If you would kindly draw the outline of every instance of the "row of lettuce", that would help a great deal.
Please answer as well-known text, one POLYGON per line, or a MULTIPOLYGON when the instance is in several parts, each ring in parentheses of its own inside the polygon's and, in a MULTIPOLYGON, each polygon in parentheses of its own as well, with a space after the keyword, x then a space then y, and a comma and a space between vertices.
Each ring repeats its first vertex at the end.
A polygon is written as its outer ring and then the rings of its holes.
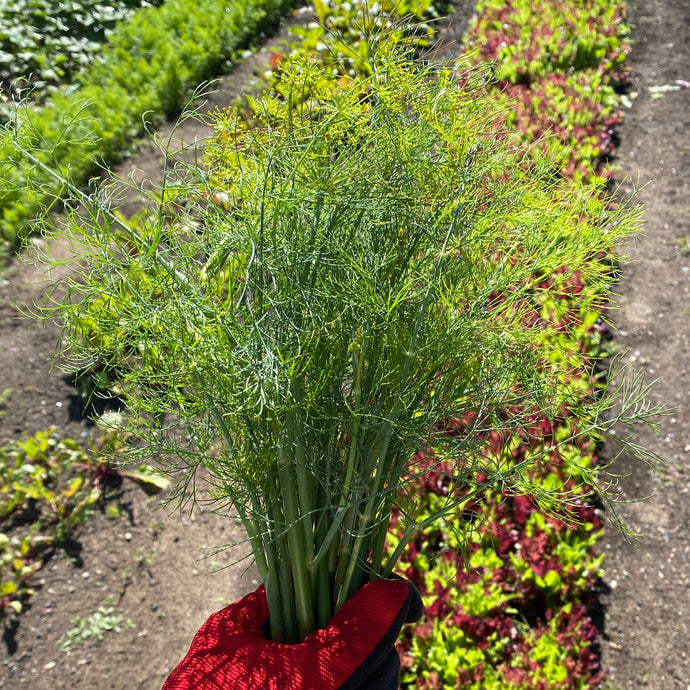
MULTIPOLYGON (((602 556, 595 551, 602 525, 586 486, 581 487, 581 501, 567 507, 566 517, 550 515, 539 507, 538 497, 491 494, 470 502, 457 518, 424 533, 410 551, 405 574, 422 590, 427 612, 426 622, 399 645, 404 662, 404 687, 545 690, 573 690, 598 686, 606 675, 599 662, 595 585, 602 573, 602 556), (474 527, 467 544, 457 538, 466 538, 468 524, 474 527)), ((607 161, 614 154, 615 126, 622 120, 617 92, 626 84, 625 57, 628 49, 624 2, 593 0, 481 0, 464 42, 473 60, 493 62, 496 81, 490 86, 504 111, 499 123, 514 131, 520 141, 533 146, 532 155, 552 159, 555 181, 600 185, 602 195, 612 170, 607 161)), ((578 421, 565 413, 560 420, 535 420, 535 426, 516 440, 488 435, 486 452, 519 460, 536 445, 557 449, 540 470, 547 485, 576 486, 582 470, 598 462, 594 438, 558 445, 567 429, 577 428, 578 421)), ((544 287, 544 301, 533 317, 552 324, 554 337, 561 340, 565 363, 569 349, 589 353, 593 360, 602 355, 604 327, 600 313, 582 307, 589 288, 586 277, 563 284, 557 270, 544 287)), ((448 482, 442 470, 426 477, 419 491, 431 505, 447 500, 448 482)), ((589 395, 600 385, 586 371, 570 371, 571 385, 589 395)))
MULTIPOLYGON (((423 594, 427 616, 401 644, 404 687, 426 688, 535 688, 576 689, 594 686, 602 680, 597 651, 597 631, 592 620, 593 586, 601 573, 602 559, 594 550, 602 527, 584 485, 579 500, 558 516, 541 511, 537 496, 486 495, 467 501, 457 515, 420 534, 411 547, 401 574, 413 580, 423 594)), ((494 61, 494 95, 498 105, 497 129, 511 128, 518 139, 534 145, 531 153, 552 161, 554 183, 603 184, 609 174, 605 159, 613 153, 615 125, 620 121, 616 91, 625 81, 626 28, 622 1, 560 0, 488 0, 480 2, 464 42, 471 61, 494 61)), ((56 97, 46 109, 29 111, 45 143, 46 161, 68 169, 82 183, 95 171, 96 152, 108 161, 125 154, 143 128, 142 111, 157 112, 149 121, 177 112, 194 85, 224 69, 242 44, 265 22, 292 3, 234 3, 227 13, 224 4, 206 1, 210 15, 181 26, 173 12, 189 12, 188 3, 172 1, 137 14, 125 30, 113 33, 108 58, 85 72, 76 91, 56 97), (59 139, 65 121, 75 119, 70 140, 59 139), (162 50, 161 41, 175 38, 162 50)), ((366 22, 354 2, 314 2, 320 23, 301 28, 298 46, 288 55, 275 55, 271 87, 280 96, 280 63, 306 52, 320 54, 324 70, 351 81, 365 67, 369 23, 387 23, 392 10, 417 17, 416 35, 421 45, 429 41, 439 10, 428 0, 369 5, 366 22)), ((510 438, 487 434, 487 452, 518 461, 536 447, 555 448, 539 469, 547 486, 578 486, 585 470, 597 462, 593 438, 564 445, 559 439, 570 436, 579 423, 565 411, 560 419, 535 419, 532 428, 510 438)), ((563 282, 557 269, 543 285, 535 320, 551 323, 566 363, 568 350, 591 352, 592 361, 601 354, 603 325, 599 313, 587 309, 587 279, 563 282)), ((5 196, 2 202, 4 236, 14 243, 31 229, 24 224, 49 195, 59 193, 38 170, 14 168, 12 175, 34 176, 34 197, 5 196)), ((420 480, 418 494, 428 503, 428 514, 449 498, 449 474, 435 464, 420 480)), ((567 371, 573 389, 592 396, 599 384, 584 371, 567 371)), ((5 167, 18 161, 21 142, 13 141, 8 129, 0 151, 5 167)), ((446 432, 461 435, 464 420, 454 420, 446 432)), ((189 17, 203 17, 198 1, 189 17)), ((421 452, 416 461, 422 466, 431 459, 421 452)), ((392 529, 389 548, 394 548, 398 534, 392 529)))

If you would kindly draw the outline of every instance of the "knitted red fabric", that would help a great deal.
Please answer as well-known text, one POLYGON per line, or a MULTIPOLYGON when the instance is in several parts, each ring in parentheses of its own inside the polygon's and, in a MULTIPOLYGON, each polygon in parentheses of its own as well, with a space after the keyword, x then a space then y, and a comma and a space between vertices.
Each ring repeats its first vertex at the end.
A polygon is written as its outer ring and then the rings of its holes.
POLYGON ((328 626, 309 635, 302 643, 293 645, 274 642, 263 637, 262 627, 268 618, 268 609, 263 584, 254 592, 209 617, 195 636, 188 652, 166 680, 162 690, 337 690, 367 658, 390 628, 409 597, 410 587, 405 580, 380 580, 367 583, 342 607, 328 626))

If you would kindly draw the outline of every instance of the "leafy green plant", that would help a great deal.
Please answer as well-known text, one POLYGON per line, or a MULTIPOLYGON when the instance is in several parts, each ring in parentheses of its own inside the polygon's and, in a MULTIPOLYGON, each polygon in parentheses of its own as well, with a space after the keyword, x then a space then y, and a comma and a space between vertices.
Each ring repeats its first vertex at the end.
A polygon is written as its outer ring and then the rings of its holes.
POLYGON ((7 404, 10 399, 12 393, 12 389, 4 389, 0 394, 0 416, 4 415, 7 411, 7 404))
POLYGON ((0 89, 6 93, 18 90, 29 90, 32 101, 42 100, 52 87, 72 80, 76 74, 92 63, 109 32, 138 8, 160 4, 162 0, 114 0, 105 5, 96 0, 0 0, 0 89))
POLYGON ((147 550, 143 547, 139 547, 135 555, 135 560, 138 566, 143 569, 147 569, 150 568, 157 553, 155 550, 147 550))
POLYGON ((134 480, 150 494, 167 488, 168 480, 145 464, 130 470, 115 467, 111 456, 122 448, 124 437, 120 432, 111 429, 86 452, 72 439, 60 439, 54 427, 0 448, 0 568, 0 617, 21 613, 24 602, 34 593, 30 583, 31 576, 43 566, 54 550, 65 545, 103 497, 108 480, 116 475, 134 480))
POLYGON ((23 441, 18 441, 15 448, 4 448, 0 468, 2 475, 2 497, 0 501, 0 518, 3 522, 18 518, 19 514, 33 515, 37 530, 49 525, 53 526, 55 538, 59 543, 67 538, 74 526, 83 520, 86 512, 98 497, 98 492, 89 490, 84 471, 70 476, 71 472, 83 460, 84 454, 73 440, 57 440, 54 429, 49 429, 23 441))
POLYGON ((681 237, 676 238, 672 241, 679 247, 679 250, 683 256, 690 256, 690 236, 686 235, 681 237))
POLYGON ((107 633, 119 633, 126 628, 135 628, 136 624, 130 619, 124 620, 122 615, 115 613, 116 609, 114 600, 110 597, 107 602, 98 608, 97 612, 86 618, 77 615, 73 621, 74 627, 64 633, 58 642, 61 651, 68 652, 78 645, 91 640, 102 641, 107 633))
POLYGON ((22 441, 0 448, 0 527, 3 533, 0 537, 0 616, 21 613, 24 601, 34 592, 29 585, 30 576, 42 567, 43 559, 47 552, 65 543, 72 533, 86 518, 100 494, 88 481, 86 470, 79 469, 85 455, 72 440, 58 440, 53 428, 22 441))
MULTIPOLYGON (((482 452, 487 431, 511 438, 538 413, 550 418, 588 406, 578 433, 606 433, 608 400, 576 395, 563 384, 542 327, 528 320, 545 276, 564 266, 564 278, 587 271, 597 301, 603 300, 612 277, 596 256, 636 227, 636 213, 607 207, 589 188, 555 190, 512 149, 491 135, 495 114, 483 88, 486 73, 422 67, 410 60, 410 46, 395 47, 396 40, 378 43, 367 78, 341 90, 336 77, 325 78, 319 61, 304 58, 283 66, 285 100, 270 98, 256 103, 253 129, 233 110, 218 115, 207 171, 182 170, 176 198, 169 187, 161 195, 185 214, 158 213, 136 229, 94 201, 90 223, 75 213, 69 229, 86 245, 83 274, 65 279, 66 299, 46 311, 64 323, 64 343, 75 367, 96 357, 113 366, 127 358, 120 386, 143 453, 162 452, 182 475, 181 492, 194 487, 194 470, 209 470, 215 498, 242 518, 266 589, 273 638, 296 641, 327 621, 367 579, 388 576, 414 536, 473 497, 499 486, 548 507, 573 495, 572 486, 553 487, 534 480, 535 469, 548 464, 553 448, 535 445, 521 460, 482 452), (465 492, 458 498, 453 490, 433 514, 419 513, 412 487, 411 462, 420 448, 432 449, 437 460, 452 462, 451 483, 465 492), (81 324, 92 297, 121 301, 121 308, 88 314, 97 320, 98 339, 84 339, 81 324), (386 554, 387 531, 395 510, 403 511, 404 529, 393 551, 386 554), (445 433, 447 420, 464 419, 465 434, 445 433), (121 337, 123 325, 135 341, 121 337), (309 100, 288 96, 311 93, 309 100)), ((654 412, 640 403, 640 388, 626 397, 617 420, 651 422, 654 412)), ((580 475, 593 485, 595 477, 583 466, 580 475)))
POLYGON ((29 534, 11 538, 7 534, 0 532, 0 618, 22 614, 24 603, 35 591, 29 586, 29 578, 42 567, 42 562, 31 556, 33 550, 29 534))
POLYGON ((106 512, 106 519, 115 521, 118 520, 125 514, 125 512, 122 506, 116 504, 112 504, 107 507, 106 512))
POLYGON ((625 80, 624 60, 629 48, 627 38, 630 30, 624 22, 626 7, 624 0, 581 0, 577 2, 564 2, 557 0, 481 0, 476 4, 475 14, 466 36, 466 47, 470 52, 475 51, 479 60, 494 63, 497 80, 504 82, 529 84, 557 72, 566 74, 581 70, 597 70, 608 82, 625 80))

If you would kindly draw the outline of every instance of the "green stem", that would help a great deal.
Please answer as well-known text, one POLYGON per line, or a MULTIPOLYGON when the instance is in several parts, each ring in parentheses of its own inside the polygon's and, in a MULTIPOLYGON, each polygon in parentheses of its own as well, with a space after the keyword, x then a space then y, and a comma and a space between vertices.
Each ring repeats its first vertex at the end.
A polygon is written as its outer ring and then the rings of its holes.
MULTIPOLYGON (((395 494, 391 492, 385 498, 385 507, 382 512, 383 518, 381 522, 376 529, 377 532, 371 560, 372 564, 372 577, 378 577, 382 571, 382 566, 385 549, 385 546, 393 508, 395 501, 395 494)), ((407 463, 407 457, 401 454, 397 459, 393 465, 392 476, 399 477, 401 476, 407 463)), ((388 576, 390 575, 390 571, 387 565, 388 576)))
POLYGON ((275 641, 284 642, 286 638, 286 623, 283 613, 283 598, 281 588, 280 565, 278 552, 280 536, 275 528, 275 521, 273 521, 274 529, 270 529, 268 524, 264 521, 264 542, 263 547, 267 565, 267 571, 264 582, 269 614, 271 638, 275 641))
MULTIPOLYGON (((330 621, 332 617, 332 610, 330 577, 327 560, 321 560, 309 568, 316 568, 314 579, 315 584, 313 589, 316 593, 316 598, 315 621, 317 628, 324 628, 330 621)), ((327 513, 324 512, 318 522, 316 530, 316 542, 322 545, 324 534, 326 531, 326 517, 327 513)))
MULTIPOLYGON (((265 582, 269 570, 266 558, 264 545, 261 536, 261 529, 256 519, 249 517, 244 508, 239 502, 232 499, 235 508, 241 521, 247 532, 257 568, 261 579, 265 582)), ((261 515, 257 510, 258 504, 256 497, 253 495, 251 499, 255 515, 261 515)))
MULTIPOLYGON (((337 567, 334 584, 335 604, 337 610, 341 607, 348 595, 352 575, 348 567, 349 547, 356 521, 357 506, 351 495, 353 478, 358 455, 361 418, 362 392, 362 373, 368 341, 368 327, 365 322, 355 338, 353 346, 353 362, 355 373, 353 392, 354 403, 353 410, 353 428, 350 442, 347 467, 340 499, 340 507, 344 508, 349 504, 349 508, 345 511, 336 511, 336 520, 340 514, 342 520, 347 513, 349 519, 345 531, 345 538, 341 540, 340 559, 337 567)), ((335 536, 337 524, 334 522, 325 540, 332 540, 335 536)))
MULTIPOLYGON (((282 457, 279 475, 282 493, 282 501, 285 513, 289 559, 294 587, 294 594, 299 642, 315 630, 309 575, 304 540, 304 531, 302 527, 298 506, 298 498, 288 462, 282 457)), ((286 449, 282 447, 281 454, 285 453, 286 449)))
POLYGON ((356 524, 356 519, 357 507, 356 503, 351 503, 348 507, 346 518, 344 522, 344 527, 342 531, 339 550, 337 554, 337 562, 335 571, 334 584, 335 612, 339 610, 347 599, 347 592, 352 575, 350 572, 350 565, 353 561, 351 544, 357 539, 353 535, 356 524))
POLYGON ((314 547, 312 513, 312 483, 307 466, 305 447, 304 425, 300 409, 302 398, 301 384, 297 378, 292 379, 292 394, 297 410, 289 415, 288 422, 292 427, 290 431, 295 436, 294 451, 294 459, 298 489, 299 509, 303 531, 305 563, 314 560, 314 547))
POLYGON ((370 454, 370 467, 376 467, 376 472, 369 496, 354 541, 351 551, 347 554, 347 568, 336 601, 336 610, 340 609, 350 595, 350 591, 356 568, 366 561, 367 554, 364 547, 369 545, 368 530, 374 521, 381 498, 381 492, 386 472, 388 450, 392 437, 392 427, 388 419, 386 420, 384 430, 379 435, 383 434, 370 454))
POLYGON ((372 533, 368 531, 363 537, 359 554, 356 559, 352 559, 353 566, 351 575, 347 584, 343 591, 346 593, 347 600, 354 595, 360 587, 364 584, 367 579, 367 574, 371 575, 367 559, 370 549, 372 533))
POLYGON ((402 554, 403 550, 408 546, 409 542, 419 529, 419 526, 413 524, 407 527, 404 534, 391 557, 381 575, 386 578, 391 576, 393 568, 402 554))
POLYGON ((353 360, 355 375, 353 394, 354 403, 353 410, 353 426, 349 449, 348 462, 341 498, 340 505, 346 505, 350 491, 358 452, 361 420, 362 388, 362 380, 363 368, 368 342, 368 326, 366 323, 362 325, 360 342, 355 336, 353 360))
POLYGON ((486 485, 481 485, 474 490, 468 493, 463 495, 461 499, 449 503, 440 511, 429 516, 419 523, 409 525, 406 530, 395 549, 382 573, 382 577, 390 577, 394 567, 407 546, 416 533, 424 529, 428 526, 436 522, 444 516, 449 514, 456 515, 460 507, 466 504, 476 496, 480 495, 486 491, 486 485))
POLYGON ((318 541, 319 545, 319 549, 313 559, 308 564, 309 567, 315 567, 319 565, 329 553, 333 544, 335 539, 340 535, 340 529, 344 518, 349 510, 349 506, 343 505, 338 507, 331 522, 329 529, 323 538, 318 541))
POLYGON ((280 605, 281 605, 285 635, 285 642, 291 644, 295 644, 301 641, 297 620, 297 616, 294 593, 292 585, 292 574, 290 566, 289 546, 286 543, 285 534, 280 534, 277 538, 276 544, 278 553, 277 560, 279 579, 280 605))
POLYGON ((380 522, 374 529, 373 545, 371 559, 371 568, 370 579, 375 579, 379 577, 382 570, 383 559, 393 505, 393 495, 386 496, 385 505, 380 522))
MULTIPOLYGON (((296 643, 300 641, 297 623, 288 545, 286 544, 285 529, 286 520, 281 510, 281 503, 280 498, 282 490, 272 470, 267 470, 267 484, 274 490, 272 495, 267 496, 272 522, 268 532, 266 548, 268 554, 272 554, 273 558, 269 563, 269 573, 273 571, 276 575, 274 581, 269 575, 269 583, 272 587, 273 596, 271 600, 276 607, 275 611, 280 613, 282 619, 283 641, 290 643, 296 643)), ((269 612, 272 618, 274 614, 269 604, 269 612)), ((271 634, 274 640, 273 630, 272 626, 271 634)))
POLYGON ((280 584, 280 570, 276 553, 275 545, 272 543, 265 543, 265 550, 268 567, 266 575, 263 581, 265 589, 269 612, 270 630, 271 637, 274 641, 283 642, 286 640, 286 633, 283 618, 283 608, 280 584))

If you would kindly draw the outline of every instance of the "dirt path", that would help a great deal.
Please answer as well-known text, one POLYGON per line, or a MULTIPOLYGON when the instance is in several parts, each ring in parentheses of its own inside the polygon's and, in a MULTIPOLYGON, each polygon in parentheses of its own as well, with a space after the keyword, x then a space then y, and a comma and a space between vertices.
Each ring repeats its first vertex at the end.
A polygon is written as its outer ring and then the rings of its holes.
MULTIPOLYGON (((639 94, 619 131, 621 142, 617 158, 621 180, 625 174, 646 185, 637 198, 646 207, 644 236, 625 250, 634 263, 625 267, 619 311, 614 316, 618 329, 614 342, 630 351, 627 362, 646 371, 650 379, 659 378, 652 397, 676 407, 671 417, 664 421, 657 439, 648 433, 642 439, 667 460, 669 469, 656 480, 640 469, 621 480, 626 500, 655 494, 647 501, 620 506, 626 524, 643 535, 633 549, 613 530, 608 530, 602 546, 606 553, 606 621, 603 658, 615 687, 663 690, 690 690, 690 210, 690 2, 675 0, 632 0, 628 19, 636 26, 630 64, 634 77, 633 90, 639 94)), ((616 468, 625 475, 630 469, 624 458, 616 468)))
MULTIPOLYGON (((631 64, 638 94, 620 131, 620 180, 627 174, 652 183, 641 191, 638 199, 647 206, 646 237, 626 250, 637 263, 625 268, 615 342, 630 349, 629 362, 661 378, 654 395, 678 407, 658 438, 643 439, 669 460, 669 471, 657 482, 639 471, 621 482, 628 498, 658 492, 647 502, 623 506, 621 512, 631 527, 645 534, 634 551, 611 529, 603 542, 606 554, 604 663, 610 667, 614 689, 647 687, 656 690, 688 690, 690 686, 688 651, 690 604, 690 548, 688 544, 690 469, 690 316, 683 315, 690 307, 690 158, 685 132, 690 122, 690 89, 675 80, 690 81, 690 3, 684 0, 631 0, 630 18, 637 26, 631 64), (680 89, 656 92, 651 87, 666 85, 680 89)), ((38 690, 69 687, 155 690, 186 649, 195 631, 208 614, 255 586, 255 572, 241 564, 213 573, 233 560, 227 553, 199 561, 203 545, 211 547, 241 539, 241 532, 225 518, 197 509, 190 514, 172 514, 133 486, 124 484, 119 490, 128 514, 116 521, 97 512, 79 537, 81 551, 76 561, 56 556, 41 573, 42 582, 18 628, 7 630, 0 655, 0 687, 24 687, 38 690), (117 603, 117 612, 137 625, 96 644, 77 646, 70 653, 59 652, 56 642, 77 615, 89 616, 111 596, 117 603)), ((16 438, 55 423, 70 437, 87 437, 92 431, 81 417, 81 403, 73 388, 56 372, 49 373, 49 360, 57 336, 18 319, 17 305, 30 304, 41 291, 38 274, 17 264, 0 278, 0 389, 13 388, 7 415, 0 416, 0 439, 16 438)), ((265 50, 220 82, 208 105, 226 105, 269 58, 265 50)), ((157 179, 161 158, 148 146, 121 173, 135 168, 138 181, 157 179)), ((473 2, 458 0, 453 33, 447 41, 462 33, 473 2)), ((192 121, 175 135, 189 144, 209 134, 192 121)))

